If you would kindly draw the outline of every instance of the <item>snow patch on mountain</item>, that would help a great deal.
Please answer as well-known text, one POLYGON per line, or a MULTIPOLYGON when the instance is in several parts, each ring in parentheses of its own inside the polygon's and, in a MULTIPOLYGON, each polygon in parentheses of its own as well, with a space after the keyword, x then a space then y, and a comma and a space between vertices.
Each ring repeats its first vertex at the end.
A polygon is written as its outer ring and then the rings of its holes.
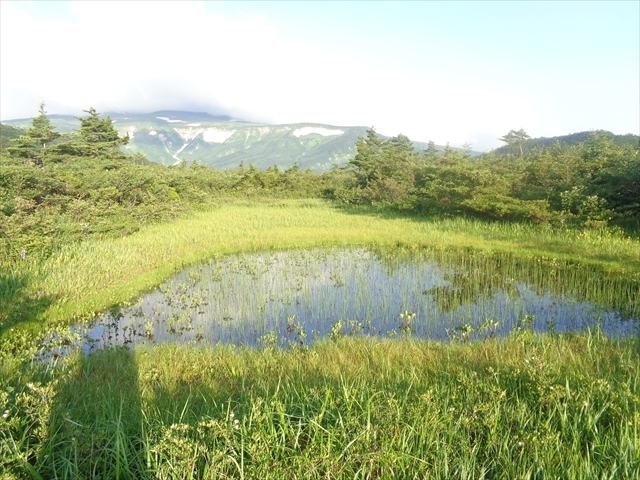
POLYGON ((203 138, 206 142, 215 143, 223 143, 232 136, 235 132, 234 130, 228 131, 230 130, 226 130, 215 128, 207 128, 203 133, 203 138))
POLYGON ((172 147, 172 143, 164 134, 160 133, 159 135, 158 133, 158 137, 167 151, 167 153, 171 153, 170 152, 167 148, 168 147, 172 147))
POLYGON ((174 128, 174 132, 175 130, 186 143, 190 143, 189 142, 194 139, 205 130, 201 128, 199 129, 190 128, 174 128))
POLYGON ((258 130, 258 134, 259 136, 258 141, 260 141, 263 137, 263 136, 267 134, 271 131, 270 127, 260 127, 256 130, 258 130))
POLYGON ((162 120, 163 120, 169 123, 186 123, 185 121, 177 119, 171 119, 167 117, 158 116, 155 118, 162 120))
POLYGON ((178 156, 184 149, 188 147, 193 140, 199 135, 204 132, 205 129, 201 128, 174 128, 174 131, 176 131, 184 141, 184 143, 181 148, 172 155, 175 160, 180 163, 180 159, 178 156))
POLYGON ((330 136, 341 135, 345 132, 337 129, 328 129, 321 127, 304 127, 294 130, 293 135, 297 137, 304 136, 311 134, 318 134, 322 136, 330 136))
POLYGON ((157 134, 157 132, 153 130, 151 130, 150 132, 149 130, 149 135, 154 136, 158 135, 157 134))

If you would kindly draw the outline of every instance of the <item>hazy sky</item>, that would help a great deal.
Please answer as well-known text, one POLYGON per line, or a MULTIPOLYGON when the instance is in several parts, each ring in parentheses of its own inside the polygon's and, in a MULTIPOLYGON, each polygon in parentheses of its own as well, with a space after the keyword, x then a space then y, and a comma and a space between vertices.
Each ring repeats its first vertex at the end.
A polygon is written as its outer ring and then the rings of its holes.
POLYGON ((532 137, 559 135, 594 129, 607 129, 619 134, 640 132, 640 1, 391 2, 172 2, 88 1, 68 2, 0 0, 0 116, 2 120, 37 116, 38 103, 44 100, 48 112, 79 115, 90 106, 102 112, 147 112, 176 109, 228 114, 239 119, 272 123, 312 122, 332 124, 373 126, 384 135, 404 134, 413 139, 460 146, 467 141, 478 151, 501 146, 497 138, 512 129, 524 128, 532 137))

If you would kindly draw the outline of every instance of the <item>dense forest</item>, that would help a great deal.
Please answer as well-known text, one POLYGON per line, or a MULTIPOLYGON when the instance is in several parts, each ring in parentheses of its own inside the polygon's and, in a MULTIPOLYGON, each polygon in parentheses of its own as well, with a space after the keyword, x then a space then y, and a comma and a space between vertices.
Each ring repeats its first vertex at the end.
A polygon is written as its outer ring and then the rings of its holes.
POLYGON ((116 237, 129 234, 145 224, 171 219, 178 215, 216 202, 230 196, 325 197, 346 205, 366 205, 421 215, 474 216, 499 220, 547 223, 564 228, 575 226, 594 228, 617 227, 636 233, 640 217, 640 155, 638 145, 631 142, 615 142, 610 136, 595 132, 575 143, 537 144, 528 149, 525 131, 512 132, 504 137, 509 153, 492 152, 472 159, 468 152, 448 148, 439 153, 432 142, 425 151, 419 152, 403 134, 384 141, 372 129, 357 142, 357 154, 347 165, 322 175, 292 167, 284 171, 275 167, 260 171, 251 165, 223 171, 208 168, 196 161, 168 167, 151 162, 141 155, 126 155, 120 150, 129 137, 119 137, 109 117, 103 118, 92 108, 86 111, 77 132, 62 135, 52 127, 41 104, 39 114, 26 131, 3 127, 3 138, 14 137, 2 145, 0 187, 0 250, 2 258, 11 261, 27 254, 47 254, 61 244, 94 236, 116 237))

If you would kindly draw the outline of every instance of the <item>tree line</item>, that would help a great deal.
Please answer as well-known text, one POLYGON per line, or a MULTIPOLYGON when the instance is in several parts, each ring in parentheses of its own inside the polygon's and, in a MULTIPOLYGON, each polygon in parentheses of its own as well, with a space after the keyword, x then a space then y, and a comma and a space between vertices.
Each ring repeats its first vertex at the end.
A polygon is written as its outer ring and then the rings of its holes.
POLYGON ((387 140, 380 138, 372 128, 357 143, 357 153, 349 163, 328 173, 317 174, 294 167, 283 170, 276 166, 260 171, 252 165, 221 171, 207 167, 196 161, 167 167, 148 161, 142 154, 128 155, 120 150, 129 138, 119 136, 109 117, 103 118, 92 108, 86 110, 78 131, 63 136, 53 128, 41 104, 38 116, 32 119, 32 124, 0 149, 0 258, 7 261, 17 260, 23 252, 45 254, 62 244, 95 236, 114 237, 130 234, 146 224, 169 220, 180 214, 209 205, 228 197, 265 197, 329 198, 346 207, 384 209, 419 215, 466 215, 506 221, 526 221, 552 224, 564 228, 574 226, 596 228, 618 225, 633 230, 640 222, 640 155, 638 147, 630 144, 616 144, 611 139, 595 132, 580 144, 541 146, 529 150, 521 148, 527 136, 524 130, 510 132, 502 138, 510 146, 510 153, 503 155, 493 152, 472 159, 469 151, 447 148, 440 153, 431 141, 423 152, 416 151, 411 141, 402 134, 387 140))
POLYGON ((375 205, 408 211, 430 214, 472 215, 503 220, 542 222, 600 228, 612 224, 637 226, 640 219, 640 149, 634 144, 615 144, 610 137, 594 132, 576 146, 558 143, 525 151, 522 147, 528 136, 524 130, 512 131, 500 139, 509 144, 512 152, 505 155, 491 152, 472 159, 466 152, 447 148, 440 156, 433 147, 418 153, 407 138, 402 135, 383 141, 372 128, 357 144, 357 154, 346 168, 352 175, 346 187, 336 190, 335 195, 344 202, 375 205))
POLYGON ((283 170, 275 166, 261 172, 251 165, 225 171, 214 170, 197 162, 183 162, 169 167, 150 162, 141 154, 127 155, 120 148, 128 142, 128 136, 120 137, 109 117, 103 118, 92 108, 86 110, 78 131, 65 135, 55 132, 41 104, 39 115, 33 119, 30 127, 8 142, 0 154, 0 263, 19 259, 21 253, 45 255, 62 244, 98 236, 112 238, 130 234, 147 224, 170 220, 181 214, 209 205, 225 197, 252 197, 256 196, 289 197, 320 197, 331 183, 328 176, 318 176, 309 171, 302 171, 296 166, 283 170))

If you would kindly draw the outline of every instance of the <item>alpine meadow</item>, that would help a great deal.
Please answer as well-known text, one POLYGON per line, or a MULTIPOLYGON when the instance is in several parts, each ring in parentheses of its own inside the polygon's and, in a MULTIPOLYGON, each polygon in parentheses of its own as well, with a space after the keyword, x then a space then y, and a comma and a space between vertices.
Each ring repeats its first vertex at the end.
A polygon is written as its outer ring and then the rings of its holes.
MULTIPOLYGON (((386 139, 370 128, 353 143, 353 155, 319 172, 295 164, 262 168, 240 162, 217 169, 189 159, 167 166, 125 148, 131 138, 93 108, 86 109, 75 130, 57 131, 43 106, 25 129, 2 125, 0 174, 0 478, 202 478, 505 478, 640 478, 640 153, 637 136, 618 136, 600 130, 546 142, 514 129, 501 138, 506 147, 483 154, 426 143, 421 151, 404 135, 386 139)), ((309 145, 324 145, 321 131, 307 131, 309 145)))

